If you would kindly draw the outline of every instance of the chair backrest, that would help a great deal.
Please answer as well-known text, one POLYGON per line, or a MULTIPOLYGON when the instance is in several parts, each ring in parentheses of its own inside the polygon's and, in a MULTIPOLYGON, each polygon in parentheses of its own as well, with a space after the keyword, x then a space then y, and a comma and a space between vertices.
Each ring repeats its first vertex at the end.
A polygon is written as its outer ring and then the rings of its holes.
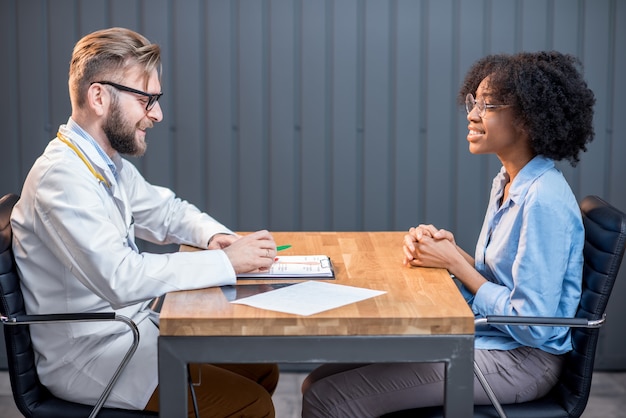
MULTIPOLYGON (((626 241, 626 215, 597 196, 586 196, 580 204, 585 230, 584 262, 583 273, 583 286, 581 300, 576 316, 594 320, 599 319, 603 316, 623 258, 626 241)), ((579 417, 583 413, 589 397, 599 329, 581 328, 572 328, 573 350, 567 354, 562 376, 551 394, 556 397, 572 417, 579 417)))
MULTIPOLYGON (((35 361, 28 326, 11 327, 4 327, 5 340, 8 360, 9 373, 15 401, 18 408, 25 416, 30 416, 30 412, 33 408, 32 402, 51 396, 45 388, 39 381, 35 366, 35 361)), ((7 194, 0 199, 0 311, 4 317, 13 317, 26 314, 17 271, 12 251, 12 232, 10 222, 11 210, 20 197, 13 194, 7 194)))
MULTIPOLYGON (((35 358, 28 324, 18 326, 4 326, 4 334, 7 353, 9 373, 14 400, 21 413, 28 418, 48 417, 83 418, 89 416, 93 407, 63 400, 52 395, 40 381, 36 369, 35 358)), ((10 217, 13 207, 20 197, 14 194, 9 194, 0 198, 0 313, 4 316, 11 318, 26 314, 19 278, 12 250, 12 231, 10 223, 10 217)), ((142 418, 155 417, 156 413, 137 410, 126 410, 114 408, 102 408, 98 414, 99 418, 142 418)))

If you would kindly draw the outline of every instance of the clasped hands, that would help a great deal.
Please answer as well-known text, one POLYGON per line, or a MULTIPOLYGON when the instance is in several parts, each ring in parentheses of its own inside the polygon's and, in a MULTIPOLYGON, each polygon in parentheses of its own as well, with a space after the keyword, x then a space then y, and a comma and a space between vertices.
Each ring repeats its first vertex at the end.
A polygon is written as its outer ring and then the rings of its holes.
POLYGON ((442 229, 438 229, 431 225, 422 225, 415 227, 411 227, 408 232, 404 237, 403 246, 403 253, 404 255, 403 264, 408 265, 422 267, 432 267, 449 269, 450 265, 459 254, 453 234, 449 231, 442 229))

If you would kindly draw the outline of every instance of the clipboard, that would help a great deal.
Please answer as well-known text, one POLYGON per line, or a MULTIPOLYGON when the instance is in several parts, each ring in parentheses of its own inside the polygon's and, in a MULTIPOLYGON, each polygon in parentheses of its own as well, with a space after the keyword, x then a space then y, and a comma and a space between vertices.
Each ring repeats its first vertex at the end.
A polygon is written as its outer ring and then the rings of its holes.
POLYGON ((335 279, 335 274, 333 265, 331 259, 325 255, 286 255, 276 257, 274 262, 267 271, 250 273, 244 273, 236 275, 238 279, 330 279, 335 279))

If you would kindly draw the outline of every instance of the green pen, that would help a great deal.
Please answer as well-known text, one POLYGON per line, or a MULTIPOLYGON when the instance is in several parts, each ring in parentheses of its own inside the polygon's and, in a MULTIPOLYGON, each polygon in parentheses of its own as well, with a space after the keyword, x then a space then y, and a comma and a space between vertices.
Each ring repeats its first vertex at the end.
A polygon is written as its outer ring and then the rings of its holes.
POLYGON ((280 251, 285 250, 292 247, 290 246, 292 245, 282 245, 277 247, 277 251, 280 251))

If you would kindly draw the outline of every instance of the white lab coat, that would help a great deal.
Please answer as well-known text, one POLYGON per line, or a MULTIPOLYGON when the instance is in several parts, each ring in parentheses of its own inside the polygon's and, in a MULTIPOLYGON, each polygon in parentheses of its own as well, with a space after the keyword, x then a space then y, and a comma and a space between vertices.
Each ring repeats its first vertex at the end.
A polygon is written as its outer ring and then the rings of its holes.
MULTIPOLYGON (((149 184, 128 160, 116 158, 119 183, 92 144, 62 124, 60 131, 80 148, 90 163, 110 182, 110 189, 100 183, 74 151, 58 139, 52 140, 29 173, 11 219, 14 236, 13 245, 28 314, 79 312, 116 312, 134 320, 140 329, 140 346, 118 381, 105 405, 133 409, 143 409, 158 383, 157 356, 158 327, 149 319, 148 303, 154 297, 173 291, 231 284, 235 282, 235 271, 222 250, 160 254, 138 253, 134 248, 134 234, 151 242, 187 244, 205 248, 213 234, 232 232, 196 207, 179 199, 168 189, 149 184)), ((94 405, 131 343, 132 335, 125 325, 117 322, 83 323, 30 326, 40 380, 59 398, 94 405)))

